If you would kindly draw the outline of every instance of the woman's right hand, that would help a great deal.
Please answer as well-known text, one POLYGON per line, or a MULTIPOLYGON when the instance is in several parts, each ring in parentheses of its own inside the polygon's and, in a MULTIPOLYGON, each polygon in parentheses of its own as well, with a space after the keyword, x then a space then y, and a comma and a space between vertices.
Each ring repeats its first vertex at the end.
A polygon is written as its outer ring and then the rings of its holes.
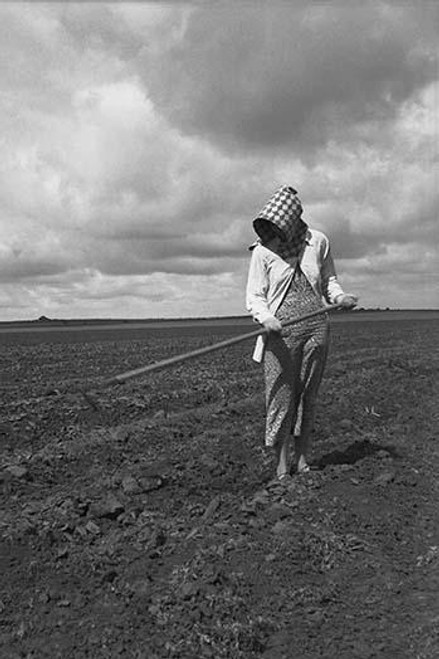
POLYGON ((358 301, 358 297, 354 295, 350 294, 345 294, 338 296, 336 299, 336 303, 345 309, 352 309, 357 305, 358 301))
POLYGON ((276 318, 275 317, 271 317, 267 319, 262 323, 262 324, 265 330, 269 332, 280 332, 282 329, 282 325, 280 321, 276 318))

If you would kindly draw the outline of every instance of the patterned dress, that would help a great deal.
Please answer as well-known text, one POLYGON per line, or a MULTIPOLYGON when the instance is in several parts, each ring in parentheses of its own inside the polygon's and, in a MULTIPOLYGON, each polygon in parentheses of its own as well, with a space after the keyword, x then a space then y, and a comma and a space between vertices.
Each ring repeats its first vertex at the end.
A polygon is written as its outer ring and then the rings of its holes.
MULTIPOLYGON (((313 424, 316 399, 327 358, 329 333, 329 321, 326 313, 285 328, 279 333, 271 332, 267 341, 264 358, 264 369, 266 397, 266 429, 265 442, 267 446, 275 446, 287 439, 290 433, 303 438, 309 436, 313 424)), ((323 308, 323 303, 317 296, 298 264, 293 279, 285 297, 276 314, 281 323, 323 308)))

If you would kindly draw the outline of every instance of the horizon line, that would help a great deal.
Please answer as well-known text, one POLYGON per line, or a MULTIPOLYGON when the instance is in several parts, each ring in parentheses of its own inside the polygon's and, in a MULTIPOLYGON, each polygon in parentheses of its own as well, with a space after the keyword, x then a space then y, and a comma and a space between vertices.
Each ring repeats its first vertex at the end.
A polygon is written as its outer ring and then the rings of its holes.
MULTIPOLYGON (((0 320, 0 325, 11 324, 22 324, 69 323, 112 322, 116 323, 143 322, 171 322, 194 321, 212 320, 245 319, 252 320, 251 314, 236 314, 234 315, 191 316, 161 317, 138 317, 134 318, 124 317, 105 317, 51 318, 43 315, 36 319, 26 319, 0 320)), ((362 313, 367 312, 371 313, 390 312, 409 312, 413 313, 418 312, 438 312, 439 308, 420 308, 361 307, 344 311, 342 308, 339 312, 344 313, 362 313)))

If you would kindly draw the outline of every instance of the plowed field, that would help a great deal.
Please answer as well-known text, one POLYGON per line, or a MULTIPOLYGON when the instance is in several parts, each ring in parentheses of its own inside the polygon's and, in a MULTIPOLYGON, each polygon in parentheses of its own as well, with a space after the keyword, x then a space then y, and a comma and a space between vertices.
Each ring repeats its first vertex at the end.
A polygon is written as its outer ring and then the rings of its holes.
POLYGON ((0 420, 1 545, 0 650, 1 658, 215 658, 433 659, 439 656, 439 320, 333 322, 329 363, 321 391, 315 430, 311 475, 296 476, 289 487, 272 487, 273 463, 263 447, 264 410, 262 372, 251 360, 252 345, 244 343, 157 374, 104 390, 97 395, 99 410, 91 409, 80 395, 59 392, 85 382, 98 384, 100 379, 246 331, 235 327, 99 331, 3 334, 0 339, 2 409, 0 420))

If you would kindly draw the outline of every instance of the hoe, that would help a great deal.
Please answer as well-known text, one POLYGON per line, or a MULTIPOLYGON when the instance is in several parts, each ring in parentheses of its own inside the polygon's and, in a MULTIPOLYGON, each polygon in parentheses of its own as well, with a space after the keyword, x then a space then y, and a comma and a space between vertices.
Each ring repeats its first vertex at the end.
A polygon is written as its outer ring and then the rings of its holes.
MULTIPOLYGON (((75 391, 81 394, 89 405, 96 410, 99 410, 98 404, 92 397, 90 393, 92 390, 96 391, 104 389, 115 384, 121 384, 130 379, 156 371, 162 370, 192 359, 227 347, 247 340, 269 332, 265 329, 261 327, 259 329, 198 349, 188 352, 119 374, 104 380, 97 386, 87 388, 79 387, 75 391)), ((334 304, 326 306, 314 312, 293 319, 283 323, 283 327, 289 326, 319 315, 341 308, 341 305, 334 304)))

